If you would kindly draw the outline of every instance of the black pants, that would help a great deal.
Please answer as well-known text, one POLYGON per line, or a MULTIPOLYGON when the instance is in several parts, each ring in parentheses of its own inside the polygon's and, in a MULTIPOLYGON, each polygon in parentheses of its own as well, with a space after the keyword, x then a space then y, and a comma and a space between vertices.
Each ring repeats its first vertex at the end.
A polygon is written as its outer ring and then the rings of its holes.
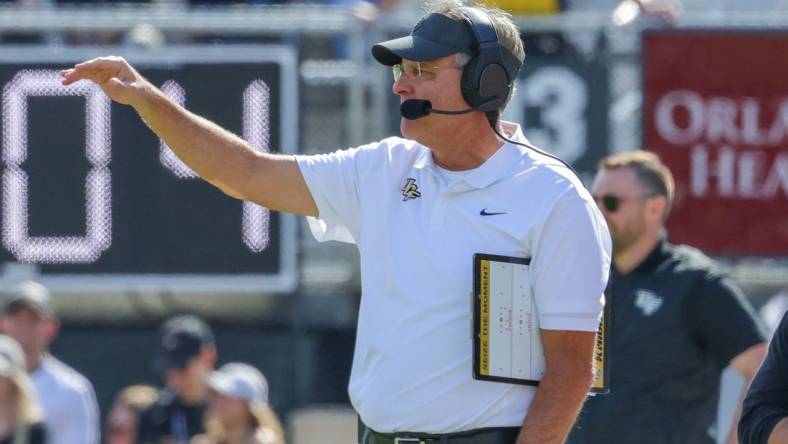
POLYGON ((414 432, 380 433, 374 431, 365 426, 359 419, 359 434, 358 438, 359 444, 514 444, 520 431, 520 427, 494 428, 486 428, 446 434, 430 434, 414 432))

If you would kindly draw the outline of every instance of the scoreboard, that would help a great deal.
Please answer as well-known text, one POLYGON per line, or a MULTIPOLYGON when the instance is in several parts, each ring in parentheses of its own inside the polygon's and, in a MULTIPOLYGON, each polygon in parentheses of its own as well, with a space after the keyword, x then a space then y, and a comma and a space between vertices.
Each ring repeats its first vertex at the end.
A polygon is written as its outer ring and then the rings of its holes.
POLYGON ((174 155, 170 148, 149 129, 130 107, 111 102, 96 85, 86 81, 63 87, 58 71, 75 63, 103 55, 122 55, 142 74, 176 102, 244 138, 258 151, 296 153, 298 128, 298 82, 296 53, 290 47, 271 45, 232 45, 224 46, 169 46, 161 49, 0 47, 0 84, 2 88, 2 171, 0 199, 0 261, 36 264, 44 282, 55 290, 100 291, 147 288, 174 291, 257 291, 286 292, 294 289, 296 281, 296 217, 274 213, 254 204, 232 199, 201 179, 174 155))
POLYGON ((597 162, 608 153, 610 142, 608 119, 608 111, 610 104, 608 85, 608 69, 605 61, 599 58, 587 58, 571 55, 559 55, 528 59, 516 82, 517 90, 503 117, 508 120, 520 123, 527 138, 538 147, 554 154, 573 165, 585 182, 590 183, 596 171, 597 162))

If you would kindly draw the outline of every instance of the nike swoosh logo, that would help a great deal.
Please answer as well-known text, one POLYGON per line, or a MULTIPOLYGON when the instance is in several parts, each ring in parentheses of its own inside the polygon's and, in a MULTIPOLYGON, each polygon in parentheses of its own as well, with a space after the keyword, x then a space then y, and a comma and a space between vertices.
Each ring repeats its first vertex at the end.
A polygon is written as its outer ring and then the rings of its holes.
POLYGON ((492 216, 497 215, 508 214, 505 212, 493 212, 491 213, 486 211, 486 208, 484 208, 480 213, 481 216, 492 216))

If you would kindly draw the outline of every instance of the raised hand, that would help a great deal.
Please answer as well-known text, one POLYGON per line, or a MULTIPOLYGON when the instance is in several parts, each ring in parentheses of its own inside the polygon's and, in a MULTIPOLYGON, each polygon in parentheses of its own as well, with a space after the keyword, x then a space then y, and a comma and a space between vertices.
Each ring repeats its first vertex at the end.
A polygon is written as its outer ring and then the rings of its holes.
POLYGON ((95 83, 113 100, 119 103, 133 106, 139 102, 145 94, 153 89, 152 85, 143 77, 122 57, 114 56, 107 56, 93 59, 77 64, 72 68, 60 71, 65 86, 77 81, 85 79, 95 83))

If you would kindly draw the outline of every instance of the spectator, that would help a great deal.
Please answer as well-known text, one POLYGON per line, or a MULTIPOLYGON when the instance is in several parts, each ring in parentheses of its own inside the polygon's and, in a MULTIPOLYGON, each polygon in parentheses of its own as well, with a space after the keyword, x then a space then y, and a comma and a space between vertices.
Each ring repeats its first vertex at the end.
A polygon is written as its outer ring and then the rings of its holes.
POLYGON ((255 367, 241 363, 231 363, 225 365, 211 375, 208 382, 213 394, 206 416, 206 426, 207 434, 194 442, 209 444, 284 444, 284 436, 280 422, 268 402, 268 387, 266 379, 255 367))
POLYGON ((44 426, 41 420, 41 412, 33 390, 31 382, 25 370, 25 360, 23 352, 19 344, 13 339, 4 335, 0 335, 0 444, 42 444, 46 442, 46 434, 44 426))
POLYGON ((32 380, 43 411, 43 417, 50 444, 97 444, 99 440, 99 421, 98 408, 93 388, 89 381, 75 370, 57 359, 49 353, 49 346, 59 332, 59 324, 51 305, 49 291, 41 284, 31 281, 27 281, 12 287, 8 293, 0 323, 2 331, 17 340, 21 346, 25 356, 27 370, 32 380))
MULTIPOLYGON (((699 444, 716 442, 714 422, 716 417, 721 371, 730 364, 746 381, 751 380, 762 361, 766 351, 765 337, 753 309, 733 282, 708 258, 699 251, 687 246, 670 244, 664 238, 664 223, 669 213, 674 193, 673 180, 669 170, 652 152, 636 151, 612 156, 602 160, 592 188, 592 193, 608 223, 613 241, 613 269, 611 273, 610 298, 612 316, 610 342, 610 394, 589 399, 584 406, 569 442, 573 444, 614 443, 636 442, 640 444, 688 443, 699 444)), ((729 442, 735 442, 737 418, 727 435, 729 442)))
POLYGON ((108 444, 135 444, 137 441, 137 431, 139 424, 140 415, 151 407, 158 397, 157 392, 154 387, 146 385, 132 385, 122 390, 117 396, 107 417, 105 433, 105 442, 108 444))
POLYGON ((212 332, 205 322, 195 316, 185 315, 170 319, 162 326, 161 349, 156 363, 165 374, 166 386, 160 393, 155 403, 142 414, 138 431, 140 444, 158 444, 164 442, 186 443, 193 437, 203 432, 203 416, 208 399, 209 389, 206 382, 216 363, 217 355, 212 332))
POLYGON ((578 20, 585 26, 578 26, 564 32, 563 35, 579 53, 592 56, 600 44, 601 28, 612 23, 619 26, 625 26, 631 24, 647 28, 660 28, 676 24, 682 13, 682 3, 678 0, 566 0, 564 10, 573 14, 578 14, 578 20), (587 24, 595 24, 599 27, 588 27, 587 24))

